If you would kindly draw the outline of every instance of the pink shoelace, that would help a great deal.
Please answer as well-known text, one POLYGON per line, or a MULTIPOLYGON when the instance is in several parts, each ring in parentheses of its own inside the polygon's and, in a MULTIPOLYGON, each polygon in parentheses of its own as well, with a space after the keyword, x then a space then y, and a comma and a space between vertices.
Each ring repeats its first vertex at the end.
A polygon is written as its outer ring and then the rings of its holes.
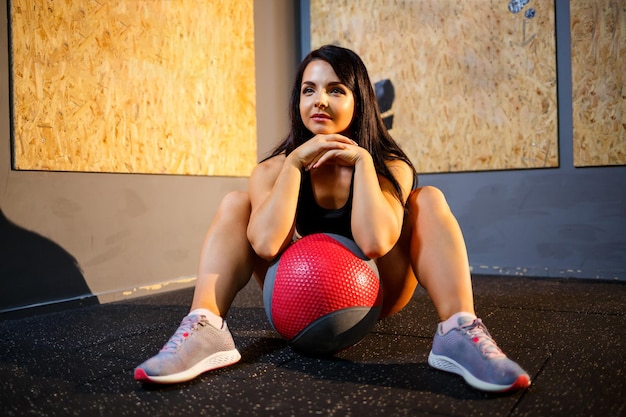
POLYGON ((189 335, 192 331, 197 330, 199 326, 205 326, 204 316, 197 316, 186 316, 182 321, 180 325, 176 331, 164 346, 161 350, 161 352, 175 352, 179 348, 189 335))
POLYGON ((478 347, 483 356, 489 359, 506 356, 497 345, 493 339, 485 326, 480 319, 477 318, 471 323, 460 328, 462 334, 467 335, 478 347))

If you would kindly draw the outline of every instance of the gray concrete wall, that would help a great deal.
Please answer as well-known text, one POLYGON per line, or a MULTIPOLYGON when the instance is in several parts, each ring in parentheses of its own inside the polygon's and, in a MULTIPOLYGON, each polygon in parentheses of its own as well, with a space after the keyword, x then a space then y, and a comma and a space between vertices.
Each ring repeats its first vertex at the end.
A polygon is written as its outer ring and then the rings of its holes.
POLYGON ((572 277, 597 279, 626 280, 626 169, 622 167, 600 168, 489 172, 468 174, 422 176, 421 182, 439 186, 444 192, 464 231, 473 272, 479 274, 497 274, 544 277, 572 277))

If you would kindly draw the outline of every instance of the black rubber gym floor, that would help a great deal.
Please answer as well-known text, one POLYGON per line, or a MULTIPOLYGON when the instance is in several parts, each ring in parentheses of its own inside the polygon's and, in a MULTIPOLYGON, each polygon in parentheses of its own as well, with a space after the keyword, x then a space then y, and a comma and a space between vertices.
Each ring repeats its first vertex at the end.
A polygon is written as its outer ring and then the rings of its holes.
POLYGON ((528 390, 507 394, 486 394, 470 388, 460 377, 430 368, 426 362, 438 318, 426 293, 418 289, 410 306, 398 314, 381 322, 363 342, 331 359, 307 358, 296 353, 275 334, 264 314, 260 289, 253 282, 240 293, 227 320, 243 358, 237 365, 208 373, 191 382, 173 386, 145 386, 133 380, 133 367, 158 351, 188 311, 192 288, 123 302, 88 306, 22 318, 0 317, 0 416, 11 416, 431 416, 626 416, 626 283, 618 282, 475 276, 474 286, 477 311, 502 349, 530 373, 533 382, 528 390))

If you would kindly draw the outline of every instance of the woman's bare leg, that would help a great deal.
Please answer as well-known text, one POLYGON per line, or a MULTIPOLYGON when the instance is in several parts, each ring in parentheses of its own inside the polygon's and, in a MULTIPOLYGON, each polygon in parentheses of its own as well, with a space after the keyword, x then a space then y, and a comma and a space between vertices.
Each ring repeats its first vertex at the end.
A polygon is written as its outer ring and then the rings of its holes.
POLYGON ((435 368, 461 375, 472 387, 487 391, 505 391, 528 387, 531 378, 520 366, 505 356, 495 343, 482 322, 475 318, 472 287, 466 248, 460 228, 441 191, 433 187, 424 187, 413 191, 409 197, 402 236, 391 252, 378 260, 379 269, 385 286, 392 289, 392 300, 387 299, 388 312, 392 313, 405 304, 417 277, 430 296, 442 323, 438 327, 429 356, 428 363, 435 368))
POLYGON ((255 265, 261 261, 252 249, 248 241, 246 232, 251 210, 250 201, 247 192, 235 191, 226 195, 220 205, 217 213, 206 235, 200 256, 199 269, 191 309, 205 308, 222 317, 226 315, 236 295, 249 281, 254 271, 255 265))
POLYGON ((427 186, 416 189, 409 198, 408 208, 409 212, 407 220, 411 222, 411 232, 410 255, 414 272, 432 300, 441 320, 444 321, 454 314, 460 312, 474 313, 474 305, 470 271, 466 248, 461 230, 456 219, 450 209, 442 192, 436 188, 427 186))
POLYGON ((201 251, 198 276, 191 308, 197 312, 184 317, 178 328, 158 354, 140 364, 135 370, 134 376, 137 381, 156 383, 177 383, 187 381, 207 371, 234 364, 240 360, 241 356, 236 347, 232 335, 222 319, 227 313, 236 295, 249 281, 256 267, 260 268, 264 264, 254 253, 248 241, 246 232, 251 210, 248 194, 244 192, 231 192, 222 200, 217 213, 208 231, 201 251), (202 313, 200 309, 210 310, 202 313))

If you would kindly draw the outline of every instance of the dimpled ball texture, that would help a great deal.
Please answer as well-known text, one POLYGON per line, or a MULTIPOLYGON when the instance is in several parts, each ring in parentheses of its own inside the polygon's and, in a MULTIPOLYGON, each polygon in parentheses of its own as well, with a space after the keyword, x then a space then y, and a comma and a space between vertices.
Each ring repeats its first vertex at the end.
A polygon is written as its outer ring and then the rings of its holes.
MULTIPOLYGON (((377 320, 382 300, 382 295, 378 273, 373 261, 367 259, 353 242, 336 235, 326 234, 315 234, 304 237, 290 246, 270 269, 264 292, 264 300, 268 317, 279 334, 289 341, 296 339, 302 332, 313 326, 336 327, 344 330, 330 330, 331 337, 342 338, 341 332, 347 333, 346 326, 364 326, 362 320, 368 321, 356 339, 364 337, 377 320)), ((328 341, 335 347, 356 342, 352 340, 342 344, 341 341, 328 341)), ((329 330, 315 330, 317 336, 327 334, 329 330)))

